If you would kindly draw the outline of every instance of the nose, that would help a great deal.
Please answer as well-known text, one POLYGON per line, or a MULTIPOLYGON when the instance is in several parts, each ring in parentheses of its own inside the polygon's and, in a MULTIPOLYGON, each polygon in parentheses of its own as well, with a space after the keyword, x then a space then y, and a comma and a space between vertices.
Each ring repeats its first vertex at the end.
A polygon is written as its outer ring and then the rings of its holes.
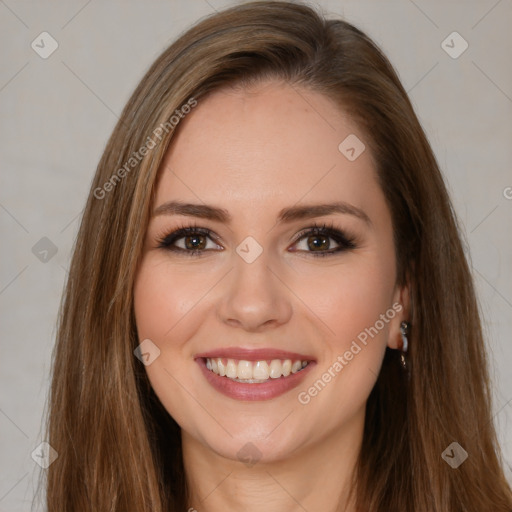
POLYGON ((284 282, 283 276, 270 267, 265 251, 252 263, 248 263, 236 254, 234 258, 234 267, 227 277, 218 306, 217 312, 218 316, 223 323, 252 332, 263 332, 267 329, 274 328, 289 321, 292 313, 291 292, 284 282))

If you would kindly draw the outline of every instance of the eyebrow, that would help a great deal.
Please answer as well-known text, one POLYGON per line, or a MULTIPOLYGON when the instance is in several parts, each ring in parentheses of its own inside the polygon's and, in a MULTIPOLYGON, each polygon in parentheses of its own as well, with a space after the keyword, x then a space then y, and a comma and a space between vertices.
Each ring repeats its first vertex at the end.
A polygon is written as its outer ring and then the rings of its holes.
MULTIPOLYGON (((341 201, 331 203, 287 207, 281 210, 278 215, 278 223, 287 223, 299 220, 312 218, 334 214, 346 214, 354 216, 371 226, 372 222, 366 213, 362 210, 348 203, 341 201)), ((198 204, 186 203, 178 201, 168 201, 157 207, 152 213, 152 217, 163 215, 179 215, 196 217, 216 221, 227 224, 231 222, 232 218, 228 211, 222 208, 212 206, 204 204, 198 204)))

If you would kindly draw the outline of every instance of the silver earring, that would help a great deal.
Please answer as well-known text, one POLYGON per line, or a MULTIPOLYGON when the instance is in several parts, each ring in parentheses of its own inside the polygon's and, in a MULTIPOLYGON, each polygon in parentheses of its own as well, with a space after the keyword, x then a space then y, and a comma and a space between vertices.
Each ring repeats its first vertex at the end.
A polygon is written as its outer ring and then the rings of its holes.
POLYGON ((407 337, 410 331, 410 327, 411 327, 409 322, 403 321, 400 325, 400 329, 402 340, 402 347, 400 357, 402 366, 404 370, 407 370, 407 364, 405 356, 407 352, 408 348, 408 339, 407 337))

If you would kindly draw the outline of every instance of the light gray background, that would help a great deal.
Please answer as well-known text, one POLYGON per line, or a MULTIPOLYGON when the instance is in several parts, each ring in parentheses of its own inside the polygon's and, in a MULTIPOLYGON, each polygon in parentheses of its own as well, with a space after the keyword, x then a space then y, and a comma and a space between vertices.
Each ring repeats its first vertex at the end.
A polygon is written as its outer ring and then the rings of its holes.
MULTIPOLYGON (((30 455, 42 439, 41 420, 47 392, 56 316, 82 208, 98 161, 117 118, 132 91, 150 64, 173 39, 198 19, 234 2, 215 0, 133 1, 34 1, 0 0, 0 114, 1 176, 0 199, 1 251, 0 294, 1 327, 0 430, 1 436, 0 511, 29 511, 39 470, 30 455), (60 46, 48 59, 42 59, 30 46, 42 31, 48 31, 60 46), (59 248, 57 254, 44 264, 33 254, 32 247, 45 235, 59 248)), ((437 155, 466 234, 488 338, 495 386, 495 419, 506 460, 507 477, 512 481, 512 348, 510 334, 512 327, 512 187, 512 101, 512 0, 448 1, 407 0, 393 1, 372 0, 352 1, 318 1, 326 12, 341 14, 364 30, 382 47, 397 69, 437 155), (458 31, 470 46, 457 60, 449 56, 440 44, 452 31, 458 31)))

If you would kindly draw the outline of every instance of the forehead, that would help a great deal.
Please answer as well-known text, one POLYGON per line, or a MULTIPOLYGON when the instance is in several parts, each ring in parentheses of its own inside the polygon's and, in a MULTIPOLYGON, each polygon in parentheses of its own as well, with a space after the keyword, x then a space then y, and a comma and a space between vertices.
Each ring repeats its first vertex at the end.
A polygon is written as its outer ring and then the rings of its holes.
POLYGON ((308 202, 346 200, 363 207, 375 205, 375 195, 380 193, 375 177, 375 168, 368 147, 353 161, 339 147, 346 140, 360 144, 356 149, 359 153, 364 143, 364 135, 340 108, 324 95, 295 85, 268 82, 245 89, 225 89, 216 91, 198 104, 188 116, 183 119, 164 159, 157 189, 156 204, 175 199, 219 205, 242 214, 250 206, 251 211, 271 212, 301 201, 308 202))

